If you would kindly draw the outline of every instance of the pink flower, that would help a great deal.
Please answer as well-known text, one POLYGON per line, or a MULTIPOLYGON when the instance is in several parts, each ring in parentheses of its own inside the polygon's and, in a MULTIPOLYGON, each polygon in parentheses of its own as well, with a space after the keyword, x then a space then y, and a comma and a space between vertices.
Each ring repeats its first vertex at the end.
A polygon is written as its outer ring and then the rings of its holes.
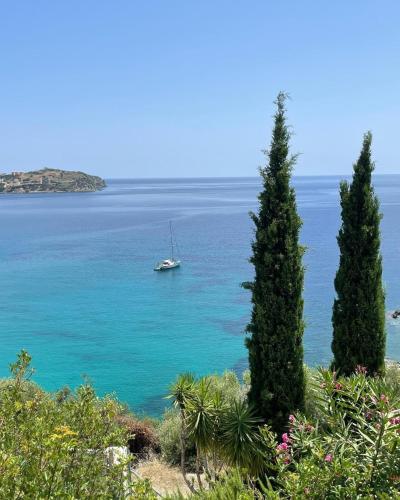
POLYGON ((287 451, 288 449, 288 444, 284 442, 284 443, 279 444, 276 449, 278 452, 278 453, 287 451))
POLYGON ((343 384, 337 383, 335 385, 335 389, 337 390, 341 390, 343 386, 341 385, 343 384))
POLYGON ((325 461, 326 462, 330 462, 328 463, 332 462, 333 458, 331 454, 327 454, 324 459, 325 461))
POLYGON ((395 417, 390 419, 390 423, 393 425, 397 425, 400 424, 400 417, 395 417))
POLYGON ((386 404, 388 404, 389 400, 387 396, 383 394, 380 396, 380 400, 386 404))
POLYGON ((282 434, 282 439, 283 443, 289 443, 290 441, 290 439, 287 433, 283 433, 285 434, 282 434))
POLYGON ((292 425, 295 421, 295 416, 293 415, 289 415, 289 421, 292 425))

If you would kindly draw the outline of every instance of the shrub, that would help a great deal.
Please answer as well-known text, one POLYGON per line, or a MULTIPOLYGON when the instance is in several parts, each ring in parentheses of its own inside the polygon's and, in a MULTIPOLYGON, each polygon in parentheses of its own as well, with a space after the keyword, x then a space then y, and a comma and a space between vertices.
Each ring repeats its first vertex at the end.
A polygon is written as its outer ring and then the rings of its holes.
MULTIPOLYGON (((22 380, 20 387, 20 397, 25 401, 31 400, 37 397, 45 397, 46 395, 45 391, 42 390, 41 387, 34 382, 30 380, 22 380)), ((3 395, 11 390, 15 383, 14 379, 10 378, 6 378, 4 379, 0 379, 0 401, 3 395)))
POLYGON ((129 450, 139 458, 145 458, 151 451, 160 452, 160 447, 159 440, 153 424, 148 420, 139 420, 134 416, 130 414, 123 415, 118 415, 116 419, 118 424, 127 434, 127 443, 129 450))
POLYGON ((26 381, 30 374, 30 356, 22 350, 16 363, 11 366, 13 378, 9 383, 2 384, 0 402, 0 499, 23 498, 122 498, 127 492, 127 461, 123 460, 118 463, 107 464, 107 448, 111 446, 123 446, 125 438, 124 434, 115 422, 116 415, 121 411, 117 402, 110 398, 98 399, 90 385, 83 385, 67 398, 62 401, 44 393, 26 381))
MULTIPOLYGON (((180 432, 181 424, 179 412, 172 408, 167 410, 166 410, 160 423, 156 430, 162 457, 169 465, 179 465, 181 457, 180 444, 180 432)), ((192 440, 188 439, 187 441, 186 456, 186 467, 190 470, 194 470, 195 454, 195 448, 192 440)))
POLYGON ((336 378, 336 373, 320 370, 317 391, 320 395, 318 407, 318 419, 312 420, 300 415, 290 417, 290 432, 282 435, 282 441, 277 448, 278 463, 280 470, 277 481, 280 485, 280 491, 291 498, 325 498, 328 491, 330 498, 387 498, 398 497, 400 478, 398 473, 400 466, 400 400, 384 379, 366 377, 362 371, 347 378, 336 378))

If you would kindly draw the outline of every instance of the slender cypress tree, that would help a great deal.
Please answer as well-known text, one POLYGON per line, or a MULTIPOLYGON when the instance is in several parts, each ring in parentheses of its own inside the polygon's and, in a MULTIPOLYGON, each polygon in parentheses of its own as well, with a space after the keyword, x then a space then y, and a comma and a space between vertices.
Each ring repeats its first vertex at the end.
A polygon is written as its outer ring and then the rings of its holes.
POLYGON ((371 183, 371 175, 375 165, 371 160, 371 147, 372 135, 369 131, 364 137, 362 149, 358 160, 354 167, 352 184, 343 181, 340 186, 342 224, 337 238, 340 250, 340 262, 335 281, 336 297, 333 308, 333 336, 332 349, 334 356, 333 366, 342 374, 347 375, 352 374, 358 365, 366 367, 369 374, 381 373, 384 369, 385 345, 386 341, 385 326, 385 303, 382 282, 382 261, 380 253, 380 221, 379 204, 371 183))
POLYGON ((255 408, 258 414, 278 432, 285 428, 289 414, 295 410, 303 408, 304 396, 304 382, 302 338, 304 327, 302 316, 303 310, 303 302, 302 295, 304 272, 302 261, 303 248, 298 241, 301 219, 297 213, 294 189, 290 186, 291 170, 296 160, 295 156, 289 156, 289 143, 290 135, 285 116, 285 104, 286 96, 282 91, 275 102, 277 108, 274 118, 274 126, 270 150, 265 152, 267 164, 260 172, 263 182, 263 189, 259 196, 259 212, 250 214, 255 224, 255 239, 252 245, 253 255, 250 260, 255 266, 255 280, 243 285, 252 291, 252 302, 253 306, 251 319, 246 331, 251 334, 246 340, 249 353, 249 361, 251 376, 251 387, 249 393, 249 401, 255 408))

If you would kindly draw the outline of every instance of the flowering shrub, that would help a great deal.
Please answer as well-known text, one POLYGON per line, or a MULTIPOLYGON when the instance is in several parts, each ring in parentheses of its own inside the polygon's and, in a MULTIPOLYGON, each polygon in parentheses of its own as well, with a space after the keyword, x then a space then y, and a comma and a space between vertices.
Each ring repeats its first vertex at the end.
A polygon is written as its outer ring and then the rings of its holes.
POLYGON ((116 416, 121 410, 120 404, 110 398, 98 399, 90 386, 84 384, 75 393, 52 396, 36 389, 28 380, 31 372, 29 366, 31 357, 25 352, 21 352, 16 363, 11 366, 13 378, 0 386, 0 499, 29 498, 78 498, 82 499, 127 498, 155 498, 145 481, 131 484, 127 465, 128 457, 112 463, 107 459, 107 448, 121 446, 126 443, 126 435, 116 423, 116 416))
POLYGON ((292 498, 352 498, 379 495, 397 496, 400 489, 400 403, 397 395, 383 379, 367 377, 361 366, 356 374, 348 378, 337 378, 335 373, 321 370, 315 387, 318 398, 318 419, 311 421, 301 415, 290 416, 288 424, 289 432, 283 434, 276 450, 279 471, 276 482, 281 493, 292 498))

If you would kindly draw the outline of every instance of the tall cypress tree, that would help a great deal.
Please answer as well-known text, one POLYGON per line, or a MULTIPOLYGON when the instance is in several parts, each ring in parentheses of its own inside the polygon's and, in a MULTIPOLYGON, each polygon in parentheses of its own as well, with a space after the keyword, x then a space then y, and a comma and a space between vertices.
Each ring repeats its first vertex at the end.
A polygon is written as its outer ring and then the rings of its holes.
POLYGON ((252 245, 253 255, 250 260, 255 266, 255 280, 243 285, 252 291, 252 317, 246 331, 251 335, 245 340, 249 353, 249 361, 251 376, 251 387, 249 393, 249 401, 255 408, 258 414, 278 432, 286 427, 288 415, 295 410, 303 408, 304 396, 304 382, 302 338, 304 327, 302 316, 303 312, 303 302, 302 295, 304 272, 302 261, 303 250, 298 241, 301 219, 297 213, 294 189, 290 185, 291 171, 297 157, 289 155, 289 142, 290 136, 285 115, 285 94, 280 92, 275 103, 277 108, 274 118, 274 126, 270 150, 265 152, 267 165, 259 170, 263 181, 263 189, 259 196, 259 213, 251 215, 255 225, 255 238, 252 245))
POLYGON ((343 181, 340 186, 342 225, 337 238, 340 250, 340 262, 335 281, 336 297, 333 308, 333 336, 332 349, 334 356, 333 366, 343 374, 348 375, 354 371, 358 365, 366 367, 370 375, 384 371, 385 345, 386 341, 385 326, 385 303, 382 282, 382 261, 380 253, 380 222, 379 203, 372 186, 371 177, 374 165, 371 159, 371 151, 372 133, 365 133, 362 149, 358 160, 354 167, 352 184, 343 181))

